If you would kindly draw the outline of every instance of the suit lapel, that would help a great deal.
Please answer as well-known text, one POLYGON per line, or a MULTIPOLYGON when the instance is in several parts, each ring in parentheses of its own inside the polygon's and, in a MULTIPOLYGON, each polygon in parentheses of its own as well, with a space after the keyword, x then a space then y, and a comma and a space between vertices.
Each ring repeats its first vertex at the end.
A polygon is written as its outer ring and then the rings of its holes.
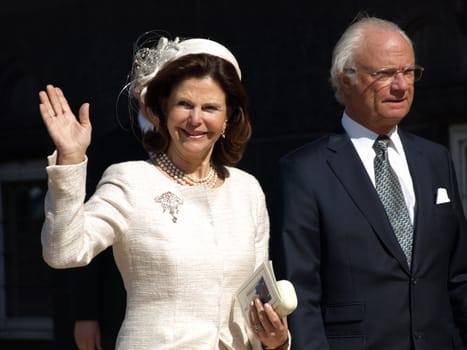
POLYGON ((375 189, 352 143, 345 133, 344 134, 334 135, 330 137, 328 147, 329 153, 328 158, 328 163, 339 180, 345 188, 349 195, 373 228, 382 243, 399 262, 405 271, 409 273, 408 268, 404 254, 397 241, 375 189))

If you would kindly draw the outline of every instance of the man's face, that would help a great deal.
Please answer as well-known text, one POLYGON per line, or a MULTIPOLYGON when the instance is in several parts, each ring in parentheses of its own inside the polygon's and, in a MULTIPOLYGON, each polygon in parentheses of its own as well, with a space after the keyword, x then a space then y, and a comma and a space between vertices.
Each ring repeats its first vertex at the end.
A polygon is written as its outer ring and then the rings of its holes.
POLYGON ((380 29, 367 29, 367 34, 360 44, 354 55, 355 62, 353 75, 353 80, 347 75, 340 76, 344 93, 346 110, 349 116, 367 128, 379 134, 387 133, 403 119, 409 112, 414 97, 414 78, 410 68, 414 66, 414 55, 410 45, 399 33, 384 31, 380 29))

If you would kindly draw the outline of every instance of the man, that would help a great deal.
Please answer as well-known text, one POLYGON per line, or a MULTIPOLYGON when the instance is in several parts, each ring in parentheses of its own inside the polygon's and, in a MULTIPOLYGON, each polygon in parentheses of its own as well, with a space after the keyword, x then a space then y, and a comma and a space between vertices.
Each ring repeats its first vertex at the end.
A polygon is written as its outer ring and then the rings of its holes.
POLYGON ((343 133, 328 136, 306 145, 282 158, 281 167, 283 181, 284 209, 282 232, 287 277, 296 287, 299 306, 289 319, 294 349, 313 350, 339 349, 410 350, 465 349, 467 326, 467 230, 453 166, 447 150, 443 147, 401 130, 398 125, 408 113, 414 96, 414 83, 421 78, 423 68, 415 64, 414 51, 409 38, 395 24, 381 19, 365 17, 352 24, 345 32, 334 49, 331 73, 331 81, 338 99, 345 107, 342 120, 343 133))

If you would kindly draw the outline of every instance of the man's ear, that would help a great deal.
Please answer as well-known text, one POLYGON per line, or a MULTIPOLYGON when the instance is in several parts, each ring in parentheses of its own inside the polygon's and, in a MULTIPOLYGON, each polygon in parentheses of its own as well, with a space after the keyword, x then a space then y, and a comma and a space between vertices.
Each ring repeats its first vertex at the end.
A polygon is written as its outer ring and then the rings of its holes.
POLYGON ((349 93, 349 89, 354 85, 351 78, 346 74, 342 73, 339 76, 340 85, 342 90, 344 94, 348 94, 349 93))

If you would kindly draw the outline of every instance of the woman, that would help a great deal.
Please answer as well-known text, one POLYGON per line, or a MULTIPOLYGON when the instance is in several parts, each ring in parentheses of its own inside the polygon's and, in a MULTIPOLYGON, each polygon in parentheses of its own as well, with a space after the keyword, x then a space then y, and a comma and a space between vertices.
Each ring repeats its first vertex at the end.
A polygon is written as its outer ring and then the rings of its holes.
POLYGON ((83 204, 86 173, 86 150, 90 143, 91 128, 88 103, 81 106, 78 121, 72 113, 61 89, 49 85, 40 94, 40 112, 57 150, 48 160, 49 189, 46 199, 46 218, 42 233, 44 259, 51 267, 64 268, 86 265, 100 252, 111 245, 127 291, 127 311, 117 342, 117 349, 269 349, 289 347, 287 322, 276 314, 269 305, 256 300, 250 311, 250 320, 245 320, 234 296, 240 285, 268 256, 269 221, 263 192, 254 177, 233 167, 240 159, 251 133, 245 92, 240 81, 241 73, 235 57, 222 45, 207 39, 169 40, 162 37, 156 48, 145 48, 136 52, 129 88, 146 117, 154 126, 143 138, 145 149, 154 156, 149 161, 137 161, 115 164, 106 170, 95 193, 87 202, 83 204))

